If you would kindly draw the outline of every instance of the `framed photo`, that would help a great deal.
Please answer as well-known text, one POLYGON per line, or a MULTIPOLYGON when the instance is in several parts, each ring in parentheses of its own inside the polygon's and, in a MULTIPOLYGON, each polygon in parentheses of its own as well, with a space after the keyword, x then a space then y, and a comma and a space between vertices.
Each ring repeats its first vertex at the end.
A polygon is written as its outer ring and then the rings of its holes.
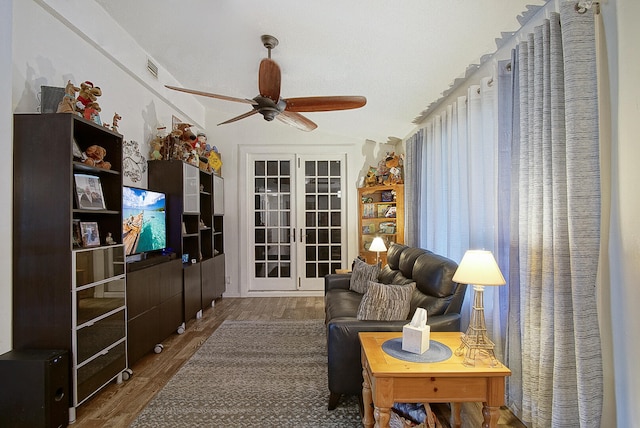
POLYGON ((106 208, 101 183, 99 177, 91 175, 75 173, 74 176, 77 205, 79 209, 88 209, 97 210, 106 208))
POLYGON ((77 248, 82 247, 82 235, 80 225, 80 220, 76 219, 73 219, 72 230, 72 243, 74 248, 77 248))
POLYGON ((80 227, 83 247, 92 247, 100 245, 100 240, 97 222, 80 222, 80 227))

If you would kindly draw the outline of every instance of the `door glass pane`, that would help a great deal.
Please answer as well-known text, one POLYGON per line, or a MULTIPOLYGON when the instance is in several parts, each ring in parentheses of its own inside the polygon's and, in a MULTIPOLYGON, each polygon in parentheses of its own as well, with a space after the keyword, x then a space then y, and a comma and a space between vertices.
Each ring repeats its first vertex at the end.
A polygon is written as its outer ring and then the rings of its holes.
POLYGON ((290 161, 271 160, 267 161, 254 161, 254 256, 255 260, 254 271, 256 278, 288 278, 291 274, 290 264, 291 258, 291 192, 290 161))
POLYGON ((341 205, 340 200, 341 192, 340 161, 308 160, 304 162, 305 180, 305 238, 303 242, 305 246, 305 272, 306 278, 322 278, 338 265, 338 269, 342 258, 341 249, 341 205))

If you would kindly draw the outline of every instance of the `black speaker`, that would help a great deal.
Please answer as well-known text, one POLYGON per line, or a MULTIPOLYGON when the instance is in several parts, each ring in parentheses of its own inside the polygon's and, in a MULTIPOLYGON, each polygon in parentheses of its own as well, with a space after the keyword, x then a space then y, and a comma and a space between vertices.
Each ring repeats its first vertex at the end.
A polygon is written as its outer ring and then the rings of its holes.
POLYGON ((18 428, 25 427, 34 428, 38 427, 55 428, 68 426, 70 405, 69 380, 70 364, 68 351, 63 350, 13 350, 0 356, 0 427, 18 428))

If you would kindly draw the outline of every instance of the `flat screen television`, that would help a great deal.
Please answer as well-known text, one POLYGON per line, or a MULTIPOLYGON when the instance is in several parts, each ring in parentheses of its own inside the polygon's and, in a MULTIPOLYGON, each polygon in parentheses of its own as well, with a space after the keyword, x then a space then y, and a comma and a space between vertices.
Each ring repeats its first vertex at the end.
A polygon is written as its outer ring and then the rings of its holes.
POLYGON ((165 193, 132 187, 123 186, 123 240, 126 256, 160 251, 166 248, 167 233, 166 224, 166 197, 165 193))

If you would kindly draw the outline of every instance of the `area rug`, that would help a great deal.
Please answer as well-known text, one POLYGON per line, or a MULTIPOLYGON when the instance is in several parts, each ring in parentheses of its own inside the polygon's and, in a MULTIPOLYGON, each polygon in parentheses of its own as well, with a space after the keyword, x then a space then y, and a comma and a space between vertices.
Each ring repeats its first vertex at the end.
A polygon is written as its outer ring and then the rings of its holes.
POLYGON ((349 428, 362 426, 356 397, 344 399, 335 410, 328 411, 327 362, 325 325, 322 320, 284 321, 225 321, 185 364, 131 424, 132 428, 153 427, 300 427, 316 428, 329 427, 349 428))

